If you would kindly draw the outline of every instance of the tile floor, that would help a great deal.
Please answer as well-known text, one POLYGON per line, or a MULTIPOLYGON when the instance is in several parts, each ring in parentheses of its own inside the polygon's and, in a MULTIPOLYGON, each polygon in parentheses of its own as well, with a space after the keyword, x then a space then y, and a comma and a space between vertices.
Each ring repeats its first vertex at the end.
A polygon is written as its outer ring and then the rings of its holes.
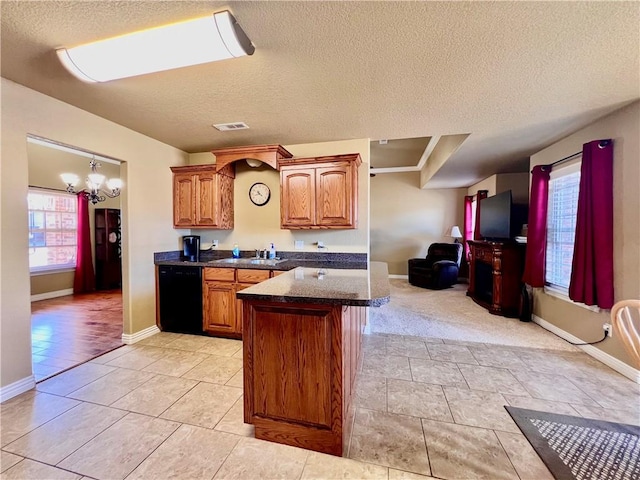
POLYGON ((552 478, 504 408, 508 405, 640 425, 640 387, 583 353, 554 351, 392 335, 365 335, 362 371, 358 378, 354 424, 348 458, 334 457, 252 438, 252 426, 242 423, 242 369, 240 341, 165 333, 160 333, 131 346, 125 346, 43 382, 30 391, 1 404, 1 479, 77 479, 83 477, 98 479, 274 479, 358 479, 417 480, 433 477, 445 479, 547 479, 552 478))
POLYGON ((122 307, 122 294, 120 290, 112 290, 79 295, 70 295, 31 303, 32 315, 32 357, 35 380, 40 381, 87 361, 96 356, 109 351, 122 345, 123 318, 122 307))

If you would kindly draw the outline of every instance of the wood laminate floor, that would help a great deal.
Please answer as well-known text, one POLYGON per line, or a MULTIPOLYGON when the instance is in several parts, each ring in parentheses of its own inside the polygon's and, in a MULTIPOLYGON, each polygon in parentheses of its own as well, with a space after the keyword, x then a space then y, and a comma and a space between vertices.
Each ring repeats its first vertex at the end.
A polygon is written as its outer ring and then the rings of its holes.
POLYGON ((122 309, 122 290, 111 290, 78 295, 71 295, 32 303, 32 344, 33 366, 36 381, 40 381, 107 352, 122 345, 123 316, 122 309))

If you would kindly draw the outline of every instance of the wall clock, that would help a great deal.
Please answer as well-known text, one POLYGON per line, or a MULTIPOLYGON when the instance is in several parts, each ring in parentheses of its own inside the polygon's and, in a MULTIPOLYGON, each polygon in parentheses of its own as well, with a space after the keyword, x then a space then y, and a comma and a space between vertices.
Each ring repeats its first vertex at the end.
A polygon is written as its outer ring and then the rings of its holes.
POLYGON ((252 185, 249 190, 249 197, 252 202, 258 206, 262 206, 269 202, 270 196, 270 190, 268 186, 263 183, 259 182, 252 185))

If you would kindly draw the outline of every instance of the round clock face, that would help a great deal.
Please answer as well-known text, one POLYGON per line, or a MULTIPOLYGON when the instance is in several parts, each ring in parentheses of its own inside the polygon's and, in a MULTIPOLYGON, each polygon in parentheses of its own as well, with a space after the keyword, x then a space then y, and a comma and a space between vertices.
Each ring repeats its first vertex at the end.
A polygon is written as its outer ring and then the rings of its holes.
POLYGON ((249 192, 249 198, 255 205, 259 206, 263 206, 269 201, 270 197, 270 189, 266 184, 262 183, 255 183, 250 187, 249 192))

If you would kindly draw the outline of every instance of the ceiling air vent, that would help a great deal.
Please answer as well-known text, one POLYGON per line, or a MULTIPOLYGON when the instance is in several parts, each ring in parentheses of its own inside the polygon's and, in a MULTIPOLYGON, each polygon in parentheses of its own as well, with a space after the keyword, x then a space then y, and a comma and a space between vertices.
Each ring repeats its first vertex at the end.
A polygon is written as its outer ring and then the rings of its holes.
POLYGON ((220 131, 229 131, 249 129, 249 127, 246 123, 242 122, 235 122, 231 123, 219 124, 214 124, 213 127, 220 131))

